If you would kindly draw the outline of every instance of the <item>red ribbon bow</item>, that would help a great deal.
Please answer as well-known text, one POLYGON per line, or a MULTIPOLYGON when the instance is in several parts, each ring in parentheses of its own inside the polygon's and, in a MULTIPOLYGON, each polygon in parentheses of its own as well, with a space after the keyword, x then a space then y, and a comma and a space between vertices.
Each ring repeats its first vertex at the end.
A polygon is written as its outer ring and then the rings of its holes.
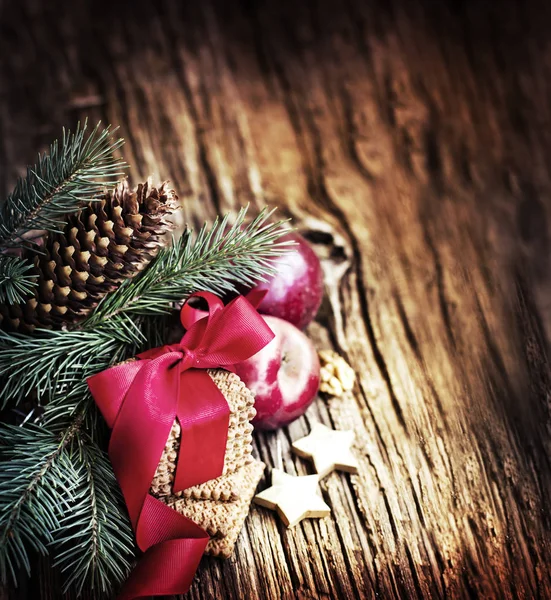
POLYGON ((88 385, 95 400, 112 431, 109 452, 115 474, 122 490, 139 547, 145 553, 123 587, 119 600, 130 600, 144 596, 179 594, 187 592, 209 539, 208 534, 191 520, 181 515, 149 494, 149 489, 175 418, 179 421, 182 430, 181 443, 174 485, 175 492, 222 475, 229 422, 229 407, 224 397, 205 370, 211 368, 227 368, 254 355, 273 339, 274 335, 252 305, 241 295, 224 307, 219 298, 208 292, 199 292, 190 297, 202 297, 208 303, 208 314, 190 327, 179 344, 158 348, 139 355, 140 360, 113 367, 88 379, 88 385))

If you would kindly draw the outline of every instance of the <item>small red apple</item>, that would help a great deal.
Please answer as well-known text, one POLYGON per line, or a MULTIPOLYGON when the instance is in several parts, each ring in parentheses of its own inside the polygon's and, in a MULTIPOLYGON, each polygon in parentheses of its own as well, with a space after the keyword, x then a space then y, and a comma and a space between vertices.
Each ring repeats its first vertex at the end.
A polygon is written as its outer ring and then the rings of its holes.
POLYGON ((237 374, 255 395, 255 408, 258 413, 252 423, 260 429, 274 429, 288 424, 303 414, 316 396, 320 381, 320 366, 317 353, 310 339, 292 324, 276 317, 264 316, 266 322, 275 334, 275 338, 264 348, 248 360, 235 365, 237 374))
POLYGON ((282 237, 282 241, 293 240, 296 244, 292 250, 276 259, 274 263, 277 272, 267 280, 256 285, 254 290, 268 290, 258 308, 259 312, 286 320, 301 329, 305 328, 314 318, 318 310, 322 300, 324 288, 323 281, 323 273, 319 259, 306 240, 299 233, 292 232, 282 237))

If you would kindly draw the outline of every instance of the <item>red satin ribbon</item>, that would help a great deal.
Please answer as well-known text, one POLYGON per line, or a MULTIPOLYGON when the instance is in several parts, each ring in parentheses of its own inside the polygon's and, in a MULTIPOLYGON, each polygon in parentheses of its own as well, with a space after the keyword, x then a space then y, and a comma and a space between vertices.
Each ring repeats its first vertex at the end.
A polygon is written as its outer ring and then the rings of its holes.
MULTIPOLYGON (((140 360, 114 367, 88 379, 89 388, 112 432, 109 448, 109 454, 128 509, 138 546, 145 553, 123 587, 119 600, 127 600, 152 595, 182 594, 187 591, 209 539, 208 534, 200 527, 153 497, 148 492, 174 420, 177 417, 183 431, 174 485, 175 492, 222 475, 229 422, 229 408, 224 397, 205 370, 211 368, 227 368, 252 356, 273 339, 273 333, 248 300, 240 296, 224 307, 220 299, 207 291, 191 295, 208 301, 208 314, 191 325, 179 344, 155 349, 139 355, 140 360)), ((180 316, 184 322, 186 302, 180 316)))

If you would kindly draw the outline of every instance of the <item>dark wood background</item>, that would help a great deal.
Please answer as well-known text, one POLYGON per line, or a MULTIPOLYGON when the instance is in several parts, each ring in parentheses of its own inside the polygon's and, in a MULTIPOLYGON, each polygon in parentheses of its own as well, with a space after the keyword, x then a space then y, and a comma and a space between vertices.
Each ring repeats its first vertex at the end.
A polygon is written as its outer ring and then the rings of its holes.
MULTIPOLYGON (((5 193, 39 149, 82 116, 120 125, 134 183, 148 176, 171 180, 185 204, 186 219, 192 224, 244 205, 278 205, 309 238, 324 260, 327 295, 318 320, 308 331, 319 347, 334 347, 348 359, 358 374, 357 389, 343 400, 317 400, 306 416, 279 433, 256 435, 257 455, 273 466, 277 439, 282 441, 284 466, 290 473, 311 473, 310 464, 291 455, 289 442, 307 433, 313 420, 356 431, 359 475, 332 474, 320 485, 333 516, 286 530, 270 511, 254 507, 232 560, 204 559, 188 598, 349 598, 551 598, 550 474, 551 376, 546 350, 551 330, 550 262, 551 50, 551 5, 546 2, 418 2, 402 0, 178 2, 145 0, 130 2, 27 0, 0 3, 0 192, 5 193)), ((41 562, 32 580, 0 595, 4 599, 60 599, 57 573, 41 562)))

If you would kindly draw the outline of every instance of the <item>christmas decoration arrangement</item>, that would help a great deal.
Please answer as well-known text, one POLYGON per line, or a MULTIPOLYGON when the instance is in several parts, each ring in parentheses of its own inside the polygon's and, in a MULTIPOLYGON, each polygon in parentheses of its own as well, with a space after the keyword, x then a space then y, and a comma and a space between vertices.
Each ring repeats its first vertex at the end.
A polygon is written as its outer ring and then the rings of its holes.
POLYGON ((271 487, 254 496, 266 466, 252 455, 253 427, 276 430, 303 415, 321 390, 336 397, 353 388, 355 374, 342 358, 330 351, 318 351, 302 330, 312 321, 323 299, 323 277, 319 260, 304 238, 271 221, 272 211, 263 211, 247 223, 245 208, 231 221, 228 215, 194 233, 186 228, 180 237, 174 236, 173 215, 181 208, 176 193, 165 183, 153 187, 151 180, 133 187, 123 178, 126 165, 117 155, 123 143, 99 125, 88 133, 86 124, 54 143, 0 205, 0 578, 16 582, 20 570, 30 572, 32 552, 49 555, 65 576, 65 588, 91 589, 96 596, 118 592, 122 600, 187 592, 203 553, 225 558, 231 555, 252 503, 276 510, 286 526, 293 527, 303 519, 329 516, 330 508, 318 493, 318 480, 335 469, 355 473, 358 465, 351 449, 354 434, 315 424, 310 434, 292 445, 294 453, 311 460, 318 474, 296 477, 273 468, 271 487))
POLYGON ((0 579, 16 581, 22 570, 29 572, 33 553, 48 554, 65 576, 65 586, 112 594, 129 576, 140 550, 151 549, 141 556, 124 589, 129 598, 140 585, 165 593, 182 592, 202 551, 228 556, 235 541, 263 467, 250 456, 252 396, 236 375, 220 369, 251 355, 274 336, 250 304, 242 298, 226 308, 209 296, 208 324, 190 328, 179 345, 164 347, 174 328, 174 307, 198 290, 223 295, 254 284, 273 272, 272 262, 290 247, 282 238, 281 223, 272 223, 266 210, 248 223, 243 209, 231 224, 229 215, 195 233, 186 229, 178 240, 171 239, 171 217, 179 207, 176 194, 165 184, 143 183, 134 188, 122 180, 127 165, 116 156, 123 143, 99 125, 90 132, 85 125, 67 133, 42 156, 0 206, 0 558, 0 579), (147 576, 168 550, 168 556, 190 556, 188 565, 163 579, 147 580, 147 576), (109 402, 96 388, 100 379, 114 368, 126 373, 109 384, 109 402), (153 396, 145 396, 147 374, 155 373, 160 383, 153 396), (214 405, 203 414, 197 404, 204 387, 214 405), (146 462, 134 461, 141 446, 155 445, 146 462), (195 477, 177 467, 183 462, 195 465, 195 477), (196 411, 192 416, 181 407, 180 392, 186 396, 186 407, 196 411), (159 413, 164 427, 153 435, 159 413), (98 417, 91 389, 105 420, 98 417), (158 416, 147 421, 148 408, 158 416), (180 388, 178 373, 185 382, 180 388))

